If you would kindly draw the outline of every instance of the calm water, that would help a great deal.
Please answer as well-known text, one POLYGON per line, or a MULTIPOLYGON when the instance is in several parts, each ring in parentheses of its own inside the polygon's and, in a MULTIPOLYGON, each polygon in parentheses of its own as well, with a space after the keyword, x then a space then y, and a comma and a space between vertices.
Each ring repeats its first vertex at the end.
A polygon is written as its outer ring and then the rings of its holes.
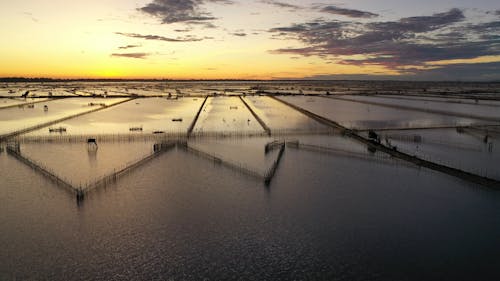
POLYGON ((0 280, 277 280, 497 280, 500 273, 500 194, 438 173, 406 166, 388 165, 300 150, 287 149, 272 185, 267 188, 260 181, 182 151, 171 151, 135 170, 114 185, 90 194, 79 208, 72 196, 5 153, 0 154, 0 248, 0 280))
MULTIPOLYGON (((245 133, 264 133, 263 128, 238 97, 209 97, 193 130, 199 134, 189 140, 190 146, 252 171, 258 175, 249 176, 177 148, 147 162, 112 184, 89 193, 79 206, 72 194, 4 152, 0 152, 0 280, 350 280, 500 280, 500 192, 488 189, 439 173, 394 160, 380 152, 371 155, 365 146, 338 135, 310 134, 324 132, 326 127, 269 97, 245 96, 245 101, 275 133, 287 132, 301 135, 280 135, 287 140, 298 140, 303 144, 329 147, 321 152, 287 147, 271 186, 265 186, 262 177, 277 158, 278 150, 264 155, 264 145, 275 137, 221 138, 202 136, 202 132, 245 133)), ((66 127, 68 135, 129 134, 131 126, 144 128, 133 134, 147 136, 153 132, 186 132, 204 99, 194 96, 171 100, 164 98, 137 99, 90 114, 67 120, 54 125, 66 127)), ((137 140, 129 142, 99 142, 98 150, 90 150, 85 142, 44 142, 21 143, 21 153, 75 184, 85 184, 152 153, 153 140, 137 140)), ((499 143, 494 134, 491 152, 482 140, 484 136, 441 130, 386 131, 379 134, 397 134, 401 138, 391 140, 403 151, 473 172, 478 168, 486 170, 490 176, 498 178, 499 143), (404 135, 420 134, 424 141, 417 143, 405 141, 404 135)), ((365 129, 434 126, 475 123, 479 120, 384 107, 318 97, 280 97, 348 127, 365 129)), ((2 109, 0 115, 1 134, 94 109, 87 104, 91 101, 114 103, 124 99, 73 99, 47 101, 49 112, 43 111, 44 101, 34 107, 2 109)), ((201 83, 183 89, 182 84, 130 86, 93 84, 78 90, 87 94, 127 92, 147 95, 173 93, 198 94, 220 92, 214 85, 201 83)), ((431 105, 451 111, 480 114, 485 107, 489 116, 499 116, 494 106, 448 104, 415 98, 414 106, 431 105)), ((249 92, 257 90, 237 84, 223 86, 230 92, 249 92)), ((411 100, 360 97, 406 106, 411 100)), ((23 136, 51 136, 46 127, 23 136)))
POLYGON ((434 126, 450 126, 467 125, 481 123, 485 123, 471 118, 467 118, 434 114, 429 113, 391 108, 348 101, 331 99, 323 97, 285 96, 280 98, 286 101, 301 107, 314 113, 331 119, 346 127, 360 129, 379 129, 402 128, 413 128, 434 126))

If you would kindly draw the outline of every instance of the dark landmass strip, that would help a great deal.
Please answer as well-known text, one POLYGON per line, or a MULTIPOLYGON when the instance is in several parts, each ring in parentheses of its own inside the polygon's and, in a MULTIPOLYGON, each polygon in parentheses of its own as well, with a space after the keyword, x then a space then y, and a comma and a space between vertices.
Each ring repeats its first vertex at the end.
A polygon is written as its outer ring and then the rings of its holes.
POLYGON ((0 83, 19 83, 66 82, 199 82, 222 82, 226 81, 231 82, 289 82, 312 83, 339 82, 348 82, 374 84, 390 82, 396 84, 407 84, 420 85, 424 84, 447 85, 493 85, 500 86, 500 81, 427 81, 395 80, 386 79, 376 80, 328 80, 296 79, 272 79, 268 80, 254 79, 170 79, 166 78, 162 79, 140 79, 118 78, 72 78, 68 79, 50 78, 38 77, 40 78, 12 77, 0 77, 0 83))

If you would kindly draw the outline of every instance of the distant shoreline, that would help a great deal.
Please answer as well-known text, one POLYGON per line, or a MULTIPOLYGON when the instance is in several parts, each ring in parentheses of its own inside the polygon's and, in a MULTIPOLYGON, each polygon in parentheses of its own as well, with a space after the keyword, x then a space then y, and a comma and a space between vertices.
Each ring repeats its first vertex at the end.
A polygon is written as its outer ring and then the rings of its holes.
POLYGON ((269 80, 253 79, 143 79, 109 78, 110 79, 102 78, 73 78, 69 79, 47 78, 6 77, 0 77, 0 83, 46 83, 69 82, 158 82, 156 83, 163 82, 252 82, 269 83, 284 82, 288 83, 295 82, 300 82, 302 83, 307 82, 311 83, 332 82, 362 82, 373 83, 382 82, 405 83, 413 83, 420 84, 424 83, 443 84, 447 84, 451 83, 456 84, 493 84, 500 83, 498 80, 486 81, 456 81, 450 80, 436 81, 428 80, 430 81, 418 80, 399 80, 383 79, 365 80, 361 79, 357 80, 353 79, 337 79, 339 80, 327 79, 323 80, 317 79, 273 79, 269 80))

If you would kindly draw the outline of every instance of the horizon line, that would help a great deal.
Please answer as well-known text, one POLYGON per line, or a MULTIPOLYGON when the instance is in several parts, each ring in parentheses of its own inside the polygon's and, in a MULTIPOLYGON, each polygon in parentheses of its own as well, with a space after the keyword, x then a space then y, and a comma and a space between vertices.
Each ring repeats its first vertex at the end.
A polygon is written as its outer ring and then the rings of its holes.
POLYGON ((376 79, 327 79, 301 78, 292 78, 288 79, 284 78, 274 79, 239 79, 231 78, 209 79, 189 79, 153 78, 61 78, 39 77, 0 77, 0 83, 6 83, 29 82, 33 83, 54 82, 168 82, 219 82, 230 81, 232 82, 236 81, 249 82, 327 82, 352 81, 365 82, 363 81, 372 82, 382 81, 391 82, 403 82, 424 83, 426 82, 439 83, 500 83, 500 80, 421 80, 399 79, 382 78, 376 79))

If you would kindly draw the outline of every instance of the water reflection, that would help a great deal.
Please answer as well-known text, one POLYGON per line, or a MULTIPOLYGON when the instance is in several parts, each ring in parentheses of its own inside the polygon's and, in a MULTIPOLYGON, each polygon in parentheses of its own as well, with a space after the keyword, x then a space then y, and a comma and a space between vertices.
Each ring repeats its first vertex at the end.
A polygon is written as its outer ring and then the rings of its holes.
POLYGON ((97 145, 91 144, 87 144, 87 150, 88 158, 90 166, 95 166, 97 161, 97 152, 98 150, 97 145))

